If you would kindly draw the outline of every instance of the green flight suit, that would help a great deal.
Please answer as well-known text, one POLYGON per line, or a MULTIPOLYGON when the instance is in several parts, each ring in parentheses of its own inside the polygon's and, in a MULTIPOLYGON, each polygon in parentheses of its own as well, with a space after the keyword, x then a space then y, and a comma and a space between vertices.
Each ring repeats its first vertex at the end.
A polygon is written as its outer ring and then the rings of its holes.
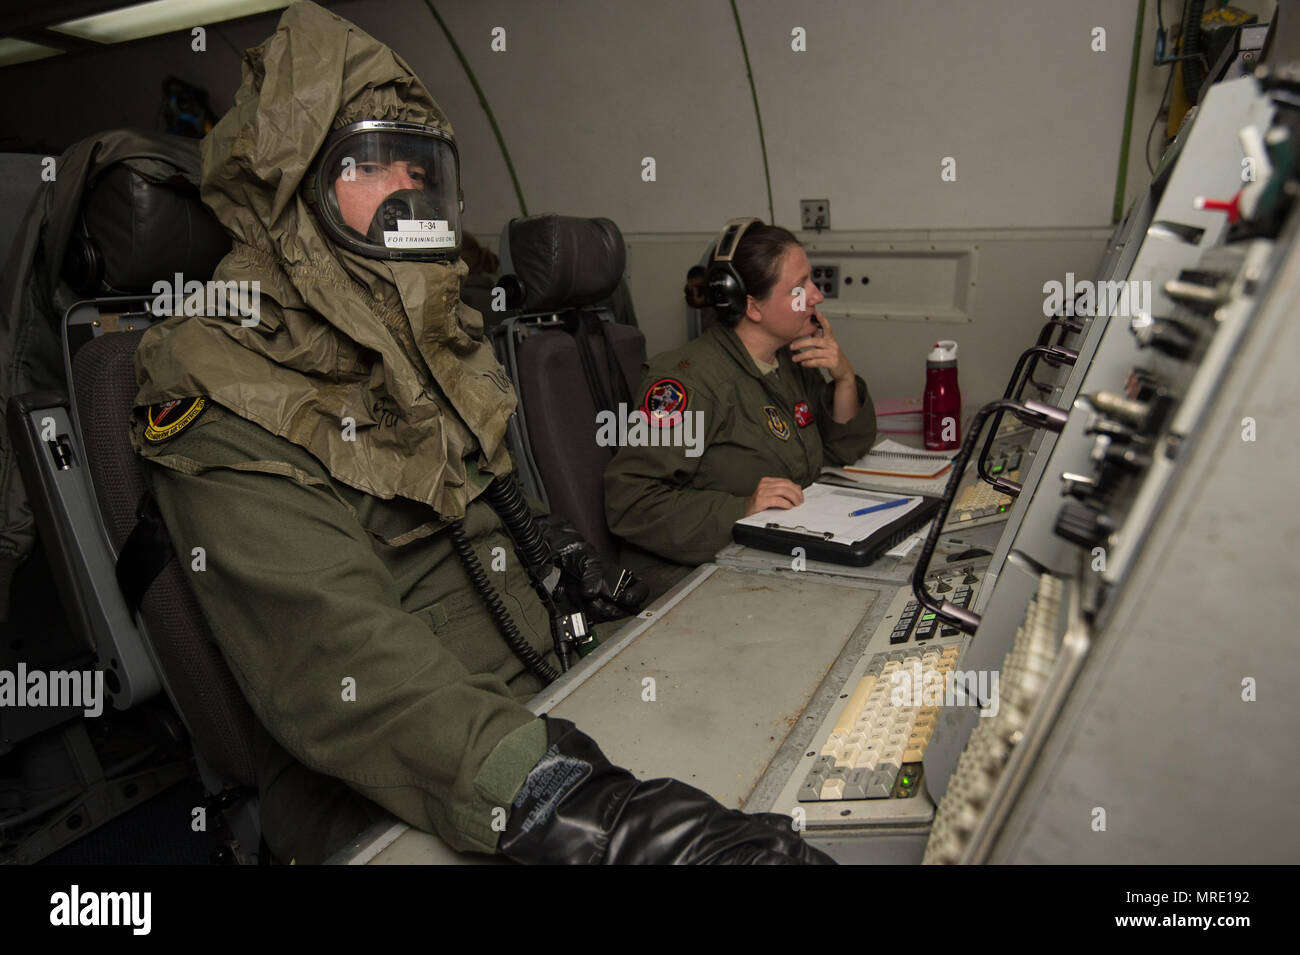
MULTIPOLYGON (((506 646, 432 509, 416 501, 371 497, 338 481, 307 451, 212 403, 191 426, 151 450, 169 463, 145 469, 179 557, 214 636, 260 725, 254 747, 264 836, 277 858, 305 863, 321 862, 386 810, 418 828, 437 832, 455 848, 492 852, 512 798, 545 749, 545 726, 522 704, 542 686, 506 646), (194 569, 196 547, 203 547, 204 570, 194 569)), ((463 525, 480 562, 528 643, 556 669, 547 617, 493 511, 480 499, 469 505, 463 525), (492 570, 495 549, 506 555, 504 572, 492 570)))
POLYGON ((824 464, 846 464, 864 455, 874 443, 876 427, 874 406, 863 379, 856 378, 861 409, 851 421, 841 424, 832 420, 833 383, 824 381, 819 370, 795 365, 787 347, 778 351, 778 371, 763 375, 738 337, 727 327, 716 324, 685 346, 659 355, 648 362, 639 393, 644 411, 654 419, 653 397, 669 398, 669 406, 686 414, 702 412, 703 453, 689 457, 686 447, 668 444, 621 447, 605 474, 606 515, 612 531, 631 543, 666 558, 688 564, 704 563, 731 540, 731 526, 744 515, 746 502, 762 477, 784 477, 805 487, 815 481, 824 464))

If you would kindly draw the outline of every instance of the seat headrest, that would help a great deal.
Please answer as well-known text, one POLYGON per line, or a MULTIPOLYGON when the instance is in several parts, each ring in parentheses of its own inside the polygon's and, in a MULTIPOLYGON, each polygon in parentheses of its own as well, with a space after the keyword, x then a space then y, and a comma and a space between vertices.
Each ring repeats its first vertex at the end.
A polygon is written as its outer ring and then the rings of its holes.
POLYGON ((121 163, 106 170, 88 190, 82 204, 82 220, 69 241, 62 277, 80 294, 95 295, 110 291, 117 294, 147 294, 158 279, 172 280, 177 272, 186 280, 209 281, 218 262, 230 249, 230 239, 220 224, 200 200, 192 185, 178 175, 174 181, 156 182, 121 163))
POLYGON ((521 307, 524 312, 547 311, 594 304, 608 298, 618 286, 625 269, 626 251, 622 235, 614 222, 606 218, 583 218, 550 214, 510 220, 503 230, 501 238, 501 266, 503 274, 514 274, 522 285, 523 295, 521 307))

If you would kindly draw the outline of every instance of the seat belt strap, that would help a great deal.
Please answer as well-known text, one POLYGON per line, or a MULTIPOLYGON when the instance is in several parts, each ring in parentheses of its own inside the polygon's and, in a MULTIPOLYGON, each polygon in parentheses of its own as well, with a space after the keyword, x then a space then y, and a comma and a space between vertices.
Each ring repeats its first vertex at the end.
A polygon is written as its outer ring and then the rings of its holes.
POLYGON ((156 578, 175 556, 175 551, 160 511, 152 495, 146 490, 136 509, 137 522, 120 549, 115 568, 117 581, 133 620, 139 611, 143 596, 156 578))

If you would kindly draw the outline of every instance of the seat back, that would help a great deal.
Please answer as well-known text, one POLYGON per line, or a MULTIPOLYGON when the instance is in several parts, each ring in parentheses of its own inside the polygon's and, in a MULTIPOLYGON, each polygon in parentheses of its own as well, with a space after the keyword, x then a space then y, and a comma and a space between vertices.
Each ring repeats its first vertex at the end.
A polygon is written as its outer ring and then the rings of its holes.
POLYGON ((613 221, 548 215, 512 220, 502 232, 502 284, 513 289, 521 313, 493 329, 498 355, 516 387, 520 404, 509 437, 526 490, 538 496, 552 511, 567 518, 609 560, 617 557, 618 541, 610 532, 604 516, 603 474, 617 449, 616 439, 632 405, 631 396, 646 357, 644 336, 633 326, 615 324, 611 311, 594 305, 607 299, 622 279, 626 258, 622 237, 613 221))
MULTIPOLYGON (((127 610, 114 573, 115 562, 137 521, 137 510, 147 490, 144 467, 129 443, 129 421, 138 390, 133 355, 144 330, 153 320, 148 311, 156 280, 206 282, 229 247, 229 238, 197 196, 198 143, 156 133, 160 156, 181 154, 183 166, 172 176, 161 175, 158 160, 141 171, 125 161, 93 171, 72 223, 48 223, 71 234, 61 275, 69 287, 88 297, 60 316, 67 394, 63 403, 49 399, 50 410, 68 413, 46 415, 32 395, 14 396, 8 420, 25 428, 27 441, 15 441, 34 512, 45 517, 41 532, 54 574, 66 578, 59 589, 76 605, 70 616, 80 622, 118 708, 128 708, 163 687, 188 729, 208 791, 255 786, 252 752, 253 716, 212 638, 180 563, 188 554, 169 562, 145 592, 137 619, 127 610), (30 431, 47 417, 57 432, 58 457, 30 431), (65 531, 47 535, 46 527, 65 531)), ((147 147, 150 137, 139 133, 134 141, 147 147)))
POLYGON ((606 335, 589 337, 595 367, 604 373, 608 366, 608 351, 611 345, 623 380, 622 399, 609 408, 598 401, 584 374, 584 367, 573 335, 555 329, 528 337, 519 346, 519 399, 527 407, 529 440, 536 467, 546 491, 549 509, 568 518, 579 532, 609 560, 618 557, 618 541, 609 530, 604 514, 604 473, 617 450, 616 443, 601 443, 605 437, 619 435, 619 417, 626 421, 629 390, 636 385, 645 356, 644 336, 635 328, 613 323, 612 315, 598 313, 606 335))
MULTIPOLYGON (((145 593, 140 606, 145 630, 169 694, 191 734, 194 747, 212 772, 226 784, 255 785, 251 744, 254 717, 218 649, 184 574, 182 562, 190 559, 185 553, 168 563, 145 593)), ((136 507, 147 490, 142 461, 134 452, 127 435, 137 386, 133 354, 144 331, 100 335, 80 348, 73 361, 74 400, 83 435, 85 457, 111 548, 117 554, 137 522, 136 507)))

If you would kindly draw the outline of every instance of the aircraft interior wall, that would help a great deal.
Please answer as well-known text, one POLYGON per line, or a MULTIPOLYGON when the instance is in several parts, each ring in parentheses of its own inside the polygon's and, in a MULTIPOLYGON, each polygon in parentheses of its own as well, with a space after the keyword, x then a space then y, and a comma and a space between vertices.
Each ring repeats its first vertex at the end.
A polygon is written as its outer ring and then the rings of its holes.
MULTIPOLYGON (((421 0, 356 0, 328 5, 395 49, 427 84, 453 123, 461 153, 466 228, 494 248, 504 222, 527 211, 610 217, 628 242, 628 284, 650 355, 687 340, 682 278, 726 219, 753 214, 800 231, 800 199, 830 199, 832 229, 821 238, 964 241, 971 229, 983 236, 968 314, 958 323, 920 316, 852 318, 835 326, 877 396, 894 397, 919 393, 925 351, 939 337, 960 341, 963 386, 973 401, 1000 393, 1010 355, 1003 343, 1022 341, 1041 312, 1043 282, 1093 274, 1112 226, 1135 15, 1131 0, 1059 5, 1017 0, 997 4, 911 4, 902 20, 890 4, 843 1, 792 6, 775 0, 740 0, 738 28, 728 4, 676 0, 650 5, 579 0, 548 4, 541 16, 510 0, 435 5, 493 113, 518 181, 517 191, 478 94, 445 34, 421 0), (940 179, 945 156, 955 160, 955 182, 940 179), (1104 52, 1091 49, 1096 28, 1104 30, 1104 52), (645 159, 654 159, 654 182, 642 179, 645 159), (492 50, 496 27, 504 29, 504 50, 492 50), (805 51, 795 52, 795 30, 804 30, 805 51), (755 88, 746 79, 746 52, 755 88)), ((239 83, 239 52, 261 41, 277 22, 276 12, 213 26, 201 53, 180 32, 88 53, 23 64, 5 69, 7 88, 27 91, 0 101, 2 141, 54 150, 102 128, 155 125, 160 77, 172 73, 209 90, 219 112, 228 106, 239 83)), ((1143 54, 1139 64, 1123 209, 1148 180, 1139 141, 1162 93, 1163 76, 1143 54)), ((1147 11, 1141 50, 1149 50, 1156 18, 1147 11)), ((1271 8, 1271 0, 1249 0, 1242 9, 1271 8)))

